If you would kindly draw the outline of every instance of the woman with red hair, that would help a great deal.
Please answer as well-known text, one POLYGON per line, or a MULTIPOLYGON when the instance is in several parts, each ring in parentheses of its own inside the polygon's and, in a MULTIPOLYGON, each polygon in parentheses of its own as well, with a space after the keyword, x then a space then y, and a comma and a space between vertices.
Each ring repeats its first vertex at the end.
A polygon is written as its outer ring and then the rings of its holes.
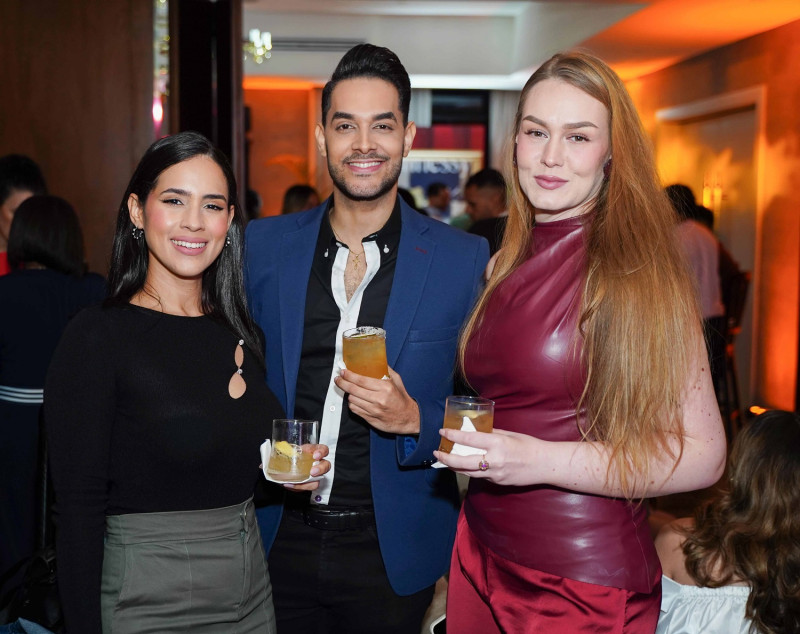
POLYGON ((659 616, 661 570, 650 534, 643 498, 706 487, 717 481, 724 467, 725 441, 703 344, 702 325, 690 276, 674 234, 674 215, 658 181, 652 153, 634 107, 620 79, 604 62, 586 53, 556 54, 534 73, 521 93, 506 170, 512 190, 503 246, 485 290, 461 337, 461 360, 466 379, 480 395, 496 401, 493 434, 442 431, 449 440, 481 449, 483 457, 435 454, 445 464, 472 477, 459 522, 451 568, 446 626, 459 634, 565 632, 653 633, 659 616))

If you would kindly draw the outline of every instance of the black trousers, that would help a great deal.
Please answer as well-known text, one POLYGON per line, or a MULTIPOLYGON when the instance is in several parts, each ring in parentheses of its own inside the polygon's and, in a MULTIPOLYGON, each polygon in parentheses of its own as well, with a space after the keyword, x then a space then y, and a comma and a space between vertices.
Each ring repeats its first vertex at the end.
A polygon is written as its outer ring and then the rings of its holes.
POLYGON ((390 586, 380 552, 375 526, 352 530, 326 530, 307 526, 301 516, 286 509, 268 559, 278 631, 288 634, 420 634, 423 618, 434 594, 434 585, 409 596, 398 596, 390 586))
POLYGON ((704 319, 704 331, 712 378, 718 401, 721 403, 726 393, 726 358, 725 317, 712 317, 714 318, 704 319))

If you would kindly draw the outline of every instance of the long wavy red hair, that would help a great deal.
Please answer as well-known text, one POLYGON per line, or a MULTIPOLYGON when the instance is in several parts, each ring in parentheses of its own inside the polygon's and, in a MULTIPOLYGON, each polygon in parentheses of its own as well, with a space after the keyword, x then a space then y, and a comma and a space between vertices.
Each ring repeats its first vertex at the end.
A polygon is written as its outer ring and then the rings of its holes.
POLYGON ((651 461, 655 456, 678 462, 683 446, 681 405, 687 384, 687 374, 702 349, 701 319, 690 273, 674 236, 675 216, 658 180, 652 150, 633 104, 621 80, 603 61, 587 53, 574 52, 554 55, 533 74, 521 92, 505 166, 510 186, 509 215, 501 252, 492 275, 462 333, 459 352, 462 368, 466 347, 479 326, 482 315, 496 288, 529 257, 535 210, 522 191, 514 161, 513 139, 518 135, 528 92, 538 83, 549 78, 566 82, 601 102, 608 109, 612 166, 597 198, 587 236, 587 267, 576 343, 588 376, 585 388, 575 412, 586 411, 586 418, 577 417, 584 438, 606 442, 612 453, 608 476, 615 473, 627 497, 632 498, 638 485, 648 480, 651 461))

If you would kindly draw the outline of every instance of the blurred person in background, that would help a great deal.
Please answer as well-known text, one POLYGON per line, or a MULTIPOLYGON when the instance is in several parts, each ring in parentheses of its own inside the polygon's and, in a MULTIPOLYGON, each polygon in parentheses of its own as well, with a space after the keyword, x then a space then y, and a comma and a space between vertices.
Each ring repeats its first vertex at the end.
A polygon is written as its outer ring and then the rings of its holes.
POLYGON ((85 273, 83 239, 77 215, 67 201, 54 196, 38 195, 28 197, 16 210, 9 230, 8 255, 11 272, 0 280, 0 427, 0 573, 34 551, 35 489, 38 456, 39 418, 46 372, 61 334, 70 318, 84 307, 101 301, 105 293, 104 279, 95 273, 85 273))
POLYGON ((476 173, 469 178, 465 187, 464 196, 467 204, 466 211, 473 221, 467 232, 486 238, 490 246, 490 254, 494 255, 499 249, 502 243, 508 214, 507 201, 507 189, 505 180, 500 172, 494 169, 486 168, 476 173))
POLYGON ((451 197, 450 190, 447 185, 441 182, 434 182, 429 184, 426 190, 426 195, 428 204, 425 210, 428 216, 437 220, 448 221, 450 214, 450 199, 451 197))
POLYGON ((762 414, 746 425, 737 435, 730 454, 726 484, 718 497, 698 508, 693 517, 676 520, 663 529, 655 541, 663 570, 663 596, 657 634, 787 634, 800 632, 800 517, 797 512, 800 502, 800 416, 793 412, 772 410, 762 414))
POLYGON ((704 208, 696 204, 694 193, 687 185, 673 184, 664 189, 677 215, 677 222, 675 232, 679 243, 683 249, 694 276, 702 315, 706 343, 714 386, 719 400, 725 392, 725 371, 726 322, 720 273, 720 250, 721 244, 701 217, 699 211, 704 208))
POLYGON ((410 207, 415 210, 419 213, 428 217, 428 213, 423 209, 419 207, 414 196, 411 191, 405 188, 398 187, 398 194, 406 203, 410 207))
POLYGON ((295 184, 287 189, 284 195, 281 214, 289 214, 310 209, 320 204, 321 201, 318 193, 312 186, 305 184, 295 184))
POLYGON ((245 193, 245 203, 244 207, 246 219, 248 222, 261 216, 262 202, 261 196, 254 189, 247 189, 245 193))
POLYGON ((26 156, 12 154, 0 157, 0 275, 4 275, 9 272, 7 257, 7 248, 10 226, 15 212, 21 203, 32 195, 46 193, 46 185, 40 169, 34 161, 26 156))

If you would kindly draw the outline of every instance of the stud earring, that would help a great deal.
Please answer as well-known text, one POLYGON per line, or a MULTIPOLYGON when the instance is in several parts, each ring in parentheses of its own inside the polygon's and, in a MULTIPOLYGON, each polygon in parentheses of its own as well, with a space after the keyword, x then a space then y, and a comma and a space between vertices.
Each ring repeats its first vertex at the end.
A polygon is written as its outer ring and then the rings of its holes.
POLYGON ((134 225, 132 229, 132 236, 136 241, 140 241, 143 235, 143 229, 140 228, 134 225))
POLYGON ((226 235, 226 238, 224 246, 226 247, 230 247, 231 243, 231 239, 229 235, 226 235))

